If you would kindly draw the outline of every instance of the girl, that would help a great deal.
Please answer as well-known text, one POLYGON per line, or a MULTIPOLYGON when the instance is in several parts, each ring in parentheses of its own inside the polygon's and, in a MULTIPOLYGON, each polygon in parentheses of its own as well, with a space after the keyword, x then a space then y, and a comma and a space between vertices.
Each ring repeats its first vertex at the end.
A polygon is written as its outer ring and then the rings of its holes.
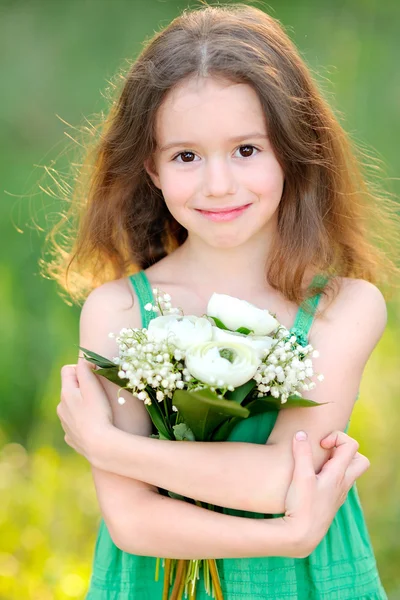
MULTIPOLYGON (((90 461, 102 515, 88 600, 161 599, 162 580, 154 582, 155 556, 178 558, 217 558, 224 599, 302 599, 379 600, 385 598, 355 486, 345 493, 367 465, 345 433, 366 362, 385 329, 386 313, 384 298, 373 282, 384 258, 369 239, 368 221, 371 217, 389 232, 391 225, 382 202, 378 206, 362 178, 347 138, 315 85, 299 54, 276 20, 253 7, 237 4, 186 11, 153 37, 131 68, 98 144, 76 243, 67 253, 64 248, 47 271, 61 282, 71 272, 70 294, 78 300, 92 287, 80 314, 80 345, 112 358, 117 354, 115 341, 107 335, 124 327, 147 326, 145 304, 152 300, 152 287, 168 292, 186 314, 203 315, 212 292, 236 296, 275 313, 279 321, 320 350, 319 368, 326 380, 305 396, 328 404, 315 409, 299 408, 261 415, 244 421, 230 434, 229 443, 174 443, 149 438, 151 424, 143 403, 124 390, 127 403, 121 407, 116 402, 117 386, 101 377, 101 383, 84 362, 62 369, 62 397, 58 410, 68 443, 90 461), (159 487, 226 508, 219 514, 157 494, 159 487), (296 430, 306 429, 310 446, 292 443, 296 430), (302 453, 312 448, 313 474, 302 453)), ((197 599, 207 598, 200 584, 197 599)))

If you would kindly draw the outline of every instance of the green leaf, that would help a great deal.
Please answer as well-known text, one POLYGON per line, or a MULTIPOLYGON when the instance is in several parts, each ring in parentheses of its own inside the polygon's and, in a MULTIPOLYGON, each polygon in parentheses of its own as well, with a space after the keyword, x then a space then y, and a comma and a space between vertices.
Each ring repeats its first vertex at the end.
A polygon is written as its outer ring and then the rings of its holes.
POLYGON ((195 441, 195 437, 193 433, 186 423, 179 423, 181 424, 174 425, 172 428, 174 432, 175 436, 175 439, 179 441, 195 441))
POLYGON ((320 403, 303 398, 300 397, 295 395, 293 395, 288 398, 286 403, 282 404, 282 408, 301 407, 307 407, 318 406, 326 404, 328 404, 328 402, 320 403))
POLYGON ((253 378, 244 384, 238 387, 232 392, 228 391, 224 397, 229 400, 242 404, 243 400, 245 400, 250 393, 256 385, 256 382, 253 378))
POLYGON ((229 328, 225 326, 223 322, 217 318, 211 316, 211 317, 214 321, 216 326, 221 329, 230 331, 229 330, 229 328))
POLYGON ((118 368, 118 365, 107 358, 100 355, 82 347, 78 346, 84 353, 84 358, 90 362, 100 367, 105 368, 111 368, 113 367, 118 368))
POLYGON ((246 405, 246 407, 250 412, 250 416, 254 416, 254 415, 277 410, 282 410, 287 408, 319 406, 327 403, 319 403, 293 395, 288 398, 287 403, 281 403, 280 399, 269 396, 255 399, 246 405))
POLYGON ((178 409, 184 421, 192 431, 197 441, 208 441, 214 430, 226 420, 232 417, 247 418, 249 412, 246 408, 235 402, 221 398, 207 389, 189 392, 185 390, 176 390, 173 397, 173 403, 178 409))
POLYGON ((213 432, 210 437, 210 441, 226 441, 233 428, 243 419, 235 417, 237 418, 232 418, 224 422, 217 427, 213 432))
POLYGON ((175 493, 171 491, 168 491, 167 494, 169 496, 172 498, 180 500, 187 502, 191 504, 197 504, 196 501, 191 498, 175 493))
POLYGON ((249 411, 251 416, 253 416, 267 412, 278 410, 283 406, 279 400, 271 396, 266 396, 262 398, 257 398, 247 404, 246 407, 249 411))
POLYGON ((185 501, 185 497, 179 494, 173 493, 175 492, 168 491, 168 496, 174 499, 185 501))
POLYGON ((95 375, 100 375, 112 382, 115 383, 121 387, 124 387, 129 380, 128 378, 120 378, 118 375, 119 368, 117 366, 113 367, 107 368, 102 368, 94 370, 95 375))
POLYGON ((151 404, 144 404, 149 414, 152 421, 160 435, 160 439, 174 440, 174 436, 170 427, 163 414, 159 404, 152 390, 148 388, 145 388, 151 398, 152 402, 151 404))
POLYGON ((247 335, 254 333, 254 330, 249 329, 245 327, 241 327, 235 330, 238 334, 239 333, 247 335))

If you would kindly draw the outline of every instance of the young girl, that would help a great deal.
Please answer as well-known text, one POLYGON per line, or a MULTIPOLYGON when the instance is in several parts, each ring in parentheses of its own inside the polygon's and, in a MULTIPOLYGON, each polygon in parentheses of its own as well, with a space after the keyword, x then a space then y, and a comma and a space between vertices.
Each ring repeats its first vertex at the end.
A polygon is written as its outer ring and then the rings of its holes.
MULTIPOLYGON (((64 282, 66 269, 72 276, 68 291, 79 299, 91 288, 80 315, 80 345, 111 358, 117 355, 115 342, 108 333, 148 325, 144 304, 151 301, 153 287, 171 294, 173 304, 194 315, 203 315, 213 291, 239 297, 276 314, 278 320, 320 351, 317 367, 326 380, 304 396, 327 404, 321 407, 284 410, 243 420, 226 443, 169 442, 150 438, 151 423, 143 403, 124 390, 125 406, 116 404, 117 385, 93 375, 84 361, 62 370, 63 392, 58 411, 69 444, 90 460, 103 519, 99 533, 88 600, 161 599, 162 578, 154 582, 155 557, 188 558, 216 558, 225 600, 300 599, 380 600, 385 598, 355 486, 348 488, 367 466, 352 440, 345 435, 365 364, 385 329, 386 317, 385 299, 373 283, 383 264, 382 255, 369 239, 368 222, 383 223, 390 232, 390 220, 364 183, 344 132, 320 94, 299 54, 276 20, 255 8, 239 4, 186 11, 153 37, 131 68, 99 142, 77 238, 70 252, 60 251, 60 260, 49 267, 52 276, 64 282), (225 508, 222 515, 157 494, 159 487, 225 508), (306 430, 310 446, 292 443, 297 430, 306 430), (312 448, 312 474, 302 451, 312 448)), ((201 583, 196 598, 207 597, 201 583)))

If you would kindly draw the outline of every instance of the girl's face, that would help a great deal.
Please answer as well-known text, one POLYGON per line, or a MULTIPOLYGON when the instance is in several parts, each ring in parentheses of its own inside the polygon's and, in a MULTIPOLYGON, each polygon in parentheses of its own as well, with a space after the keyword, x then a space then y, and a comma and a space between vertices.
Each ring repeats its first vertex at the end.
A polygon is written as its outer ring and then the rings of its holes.
POLYGON ((171 90, 158 110, 156 121, 156 133, 157 147, 152 159, 145 162, 145 167, 154 184, 161 189, 168 209, 177 221, 188 230, 190 236, 198 237, 211 246, 227 248, 241 245, 251 238, 274 233, 277 225, 277 211, 283 191, 284 175, 270 144, 260 100, 252 87, 246 84, 237 84, 212 78, 186 80, 171 90))

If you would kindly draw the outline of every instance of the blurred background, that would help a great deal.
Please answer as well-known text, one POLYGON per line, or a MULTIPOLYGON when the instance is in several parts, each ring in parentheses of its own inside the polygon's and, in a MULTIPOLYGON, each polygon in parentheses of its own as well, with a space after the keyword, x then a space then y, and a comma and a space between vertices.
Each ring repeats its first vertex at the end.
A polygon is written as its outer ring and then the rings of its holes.
MULTIPOLYGON (((79 146, 70 140, 75 130, 107 108, 105 96, 111 78, 140 52, 142 42, 185 9, 199 4, 177 0, 0 0, 0 56, 2 88, 0 99, 1 145, 0 264, 1 365, 0 412, 0 600, 67 600, 84 598, 90 574, 99 514, 88 463, 65 445, 56 412, 60 389, 60 367, 77 361, 79 307, 68 305, 58 293, 55 283, 39 275, 38 261, 42 253, 45 233, 58 218, 61 197, 67 190, 70 168, 79 146)), ((400 72, 398 68, 400 5, 396 0, 273 0, 267 4, 255 4, 282 21, 310 67, 317 72, 322 88, 351 137, 375 153, 385 164, 384 188, 399 198, 400 72)), ((397 292, 389 302, 389 325, 366 368, 359 399, 351 421, 350 434, 360 441, 362 451, 373 464, 358 486, 383 583, 391 600, 400 599, 400 484, 398 473, 400 454, 400 431, 398 342, 400 331, 400 298, 397 292)))

